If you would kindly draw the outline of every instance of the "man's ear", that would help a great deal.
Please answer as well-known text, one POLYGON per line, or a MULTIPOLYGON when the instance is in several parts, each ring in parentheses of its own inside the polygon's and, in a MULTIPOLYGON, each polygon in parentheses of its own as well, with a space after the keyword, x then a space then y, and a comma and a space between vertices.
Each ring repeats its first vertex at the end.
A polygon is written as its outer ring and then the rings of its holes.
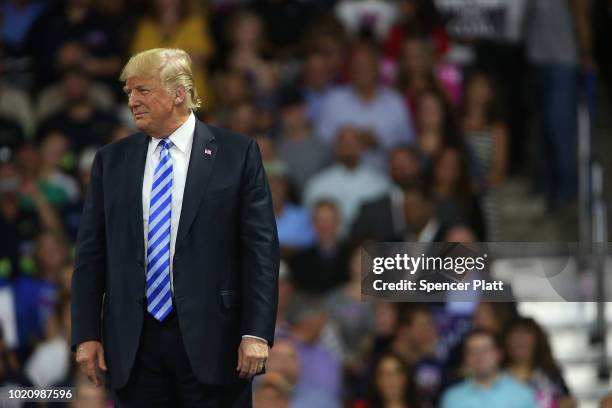
POLYGON ((186 91, 185 87, 181 86, 180 86, 176 88, 174 103, 176 106, 180 105, 184 102, 186 95, 186 91))

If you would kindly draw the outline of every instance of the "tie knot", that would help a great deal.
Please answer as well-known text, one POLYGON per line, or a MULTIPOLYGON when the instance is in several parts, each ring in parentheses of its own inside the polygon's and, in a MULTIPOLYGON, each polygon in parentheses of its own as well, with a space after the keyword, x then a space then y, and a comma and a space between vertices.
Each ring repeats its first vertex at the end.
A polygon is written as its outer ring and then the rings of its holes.
POLYGON ((162 139, 159 143, 159 147, 160 145, 162 149, 167 149, 169 150, 172 145, 172 143, 171 141, 166 139, 162 139))

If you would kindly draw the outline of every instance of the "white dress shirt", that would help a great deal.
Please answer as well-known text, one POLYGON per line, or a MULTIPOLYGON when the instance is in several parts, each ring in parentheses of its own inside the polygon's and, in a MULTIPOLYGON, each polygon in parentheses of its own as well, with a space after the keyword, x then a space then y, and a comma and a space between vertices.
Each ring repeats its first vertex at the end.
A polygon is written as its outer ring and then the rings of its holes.
MULTIPOLYGON (((173 278, 173 264, 172 260, 174 256, 176 240, 184 193, 196 122, 195 117, 192 111, 188 118, 183 124, 167 137, 173 143, 169 149, 172 162, 171 219, 170 242, 170 276, 172 293, 174 293, 173 278)), ((144 245, 145 265, 147 265, 147 243, 149 210, 154 171, 160 160, 160 148, 159 143, 161 139, 150 137, 144 172, 142 193, 143 215, 144 245)), ((267 343, 265 339, 250 335, 246 335, 242 337, 251 337, 259 339, 267 343)))

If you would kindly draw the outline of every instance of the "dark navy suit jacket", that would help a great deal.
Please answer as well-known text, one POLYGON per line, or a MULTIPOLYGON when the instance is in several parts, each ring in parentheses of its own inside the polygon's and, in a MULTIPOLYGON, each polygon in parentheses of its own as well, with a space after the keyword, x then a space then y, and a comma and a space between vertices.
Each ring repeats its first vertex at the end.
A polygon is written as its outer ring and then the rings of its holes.
MULTIPOLYGON (((174 295, 179 324, 191 365, 198 380, 210 384, 227 384, 241 381, 236 370, 238 348, 243 334, 265 338, 272 347, 278 299, 279 246, 270 192, 258 147, 255 140, 196 122, 173 260, 174 295)), ((78 232, 72 288, 72 348, 87 340, 103 341, 109 384, 114 389, 126 384, 138 349, 144 315, 145 283, 142 200, 142 186, 149 136, 139 133, 105 146, 97 152, 91 171, 91 179, 78 232)))

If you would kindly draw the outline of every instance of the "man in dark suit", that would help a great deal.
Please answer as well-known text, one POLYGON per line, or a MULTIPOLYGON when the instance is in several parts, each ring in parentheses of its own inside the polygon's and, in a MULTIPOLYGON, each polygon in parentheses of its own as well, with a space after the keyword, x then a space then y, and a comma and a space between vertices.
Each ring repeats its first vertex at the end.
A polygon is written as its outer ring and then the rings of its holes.
POLYGON ((95 384, 101 384, 100 369, 106 372, 108 385, 114 389, 118 406, 251 407, 251 377, 265 371, 264 364, 273 343, 278 294, 279 247, 270 193, 257 144, 251 139, 206 125, 195 118, 192 110, 200 105, 193 83, 190 58, 184 51, 175 49, 154 49, 133 56, 124 68, 121 77, 136 124, 142 132, 102 147, 96 154, 77 240, 75 268, 72 287, 72 342, 80 368, 95 384))

